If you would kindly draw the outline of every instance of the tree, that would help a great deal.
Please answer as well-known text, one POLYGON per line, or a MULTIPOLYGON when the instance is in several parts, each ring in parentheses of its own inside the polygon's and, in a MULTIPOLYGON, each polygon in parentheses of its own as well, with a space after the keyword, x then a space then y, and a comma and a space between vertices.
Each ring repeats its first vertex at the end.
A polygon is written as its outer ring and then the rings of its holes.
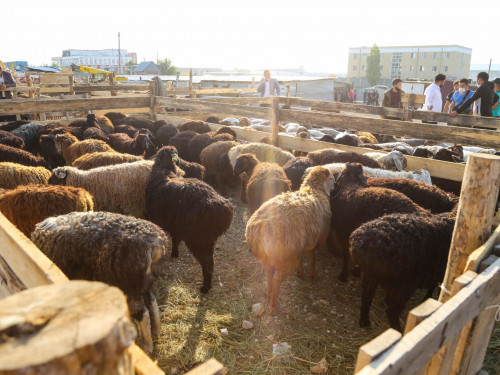
POLYGON ((167 58, 166 58, 162 60, 160 59, 157 64, 161 71, 162 76, 163 75, 175 75, 177 72, 177 68, 173 65, 172 64, 171 60, 167 58))
POLYGON ((370 54, 367 58, 367 67, 366 76, 370 86, 376 85, 379 81, 381 76, 380 69, 380 51, 376 44, 374 44, 371 49, 370 54))

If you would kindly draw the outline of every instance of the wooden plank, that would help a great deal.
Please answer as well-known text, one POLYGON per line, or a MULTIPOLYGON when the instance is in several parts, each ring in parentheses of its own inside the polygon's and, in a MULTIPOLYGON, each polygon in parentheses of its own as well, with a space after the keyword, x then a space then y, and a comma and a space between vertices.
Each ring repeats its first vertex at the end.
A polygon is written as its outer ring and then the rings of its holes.
POLYGON ((465 145, 472 145, 497 148, 500 143, 500 132, 489 130, 472 129, 453 126, 413 123, 402 121, 348 116, 344 114, 331 113, 290 109, 280 109, 280 119, 285 122, 297 122, 304 126, 320 126, 359 131, 368 131, 381 134, 387 134, 447 142, 459 143, 465 145))
POLYGON ((468 158, 462 186, 454 230, 452 238, 447 267, 439 300, 444 302, 451 297, 445 291, 451 289, 454 279, 462 274, 465 269, 469 255, 482 244, 486 242, 491 234, 491 227, 496 205, 500 183, 500 157, 486 154, 471 154, 468 158))
POLYGON ((361 371, 364 367, 368 365, 372 362, 377 359, 384 353, 397 343, 402 337, 401 333, 391 328, 385 331, 374 339, 360 347, 359 349, 354 373, 356 374, 361 371))
POLYGON ((134 343, 130 346, 128 350, 129 350, 132 356, 134 364, 136 375, 165 375, 165 372, 160 369, 156 364, 156 363, 152 361, 150 357, 148 356, 134 343))
POLYGON ((278 141, 279 125, 280 117, 279 98, 274 97, 272 100, 271 109, 272 109, 270 122, 271 126, 271 144, 278 146, 278 141))
POLYGON ((256 94, 257 90, 253 89, 237 88, 203 88, 199 89, 196 89, 192 90, 195 94, 200 95, 205 95, 226 94, 237 94, 241 93, 248 94, 256 94))
POLYGON ((127 91, 131 90, 138 91, 148 91, 148 84, 119 84, 115 82, 113 85, 74 85, 74 92, 81 92, 85 93, 95 91, 127 91))
POLYGON ((485 243, 475 250, 470 254, 467 261, 466 270, 471 270, 476 272, 479 270, 479 266, 482 260, 486 258, 489 254, 499 238, 500 234, 500 225, 499 225, 485 243))
POLYGON ((271 116, 271 108, 257 107, 210 102, 199 100, 179 99, 160 97, 156 97, 155 101, 156 106, 173 108, 196 111, 207 112, 231 113, 235 116, 240 116, 264 118, 269 119, 271 116))
MULTIPOLYGON (((460 337, 460 333, 452 338, 448 343, 439 349, 439 350, 428 363, 426 367, 426 375, 447 375, 450 373, 460 337)), ((478 274, 472 271, 467 271, 466 273, 455 279, 451 293, 455 295, 472 281, 478 274)), ((466 327, 470 324, 467 322, 466 327)))
POLYGON ((136 96, 110 97, 66 100, 55 99, 26 100, 17 102, 3 100, 0 103, 0 115, 26 114, 30 113, 49 112, 82 111, 98 109, 133 108, 149 108, 149 96, 145 95, 134 95, 136 96))
POLYGON ((26 289, 26 287, 13 271, 3 257, 0 254, 0 299, 1 299, 26 289))
POLYGON ((215 359, 213 358, 206 362, 194 368, 186 373, 185 375, 221 375, 226 373, 225 369, 223 365, 215 359))
POLYGON ((249 104, 271 104, 271 99, 273 98, 267 97, 268 98, 260 97, 204 97, 200 98, 193 99, 198 100, 212 102, 218 102, 236 104, 242 105, 249 104))
POLYGON ((28 288, 59 282, 65 282, 69 280, 58 267, 52 262, 0 212, 0 242, 3 246, 0 246, 0 254, 21 282, 28 288))
POLYGON ((360 374, 364 375, 373 374, 381 375, 396 374, 412 374, 418 371, 441 347, 458 334, 464 325, 483 311, 486 307, 500 302, 500 260, 498 260, 483 273, 477 276, 469 285, 464 288, 427 319, 406 335, 394 346, 379 358, 363 369, 360 374))
POLYGON ((405 335, 436 311, 440 307, 442 306, 442 303, 434 299, 430 298, 416 307, 409 312, 408 315, 404 332, 404 336, 405 335))
MULTIPOLYGON (((370 106, 366 105, 355 104, 336 102, 319 101, 315 100, 296 98, 290 98, 290 104, 294 106, 314 108, 319 111, 326 111, 330 112, 335 111, 385 116, 397 117, 401 118, 405 117, 407 110, 395 108, 370 106)), ((451 125, 488 127, 498 129, 500 129, 500 119, 486 117, 463 115, 459 115, 453 118, 449 114, 437 112, 416 110, 411 112, 413 119, 418 119, 428 121, 434 121, 447 123, 451 125)), ((286 98, 280 98, 281 104, 286 104, 286 98)))

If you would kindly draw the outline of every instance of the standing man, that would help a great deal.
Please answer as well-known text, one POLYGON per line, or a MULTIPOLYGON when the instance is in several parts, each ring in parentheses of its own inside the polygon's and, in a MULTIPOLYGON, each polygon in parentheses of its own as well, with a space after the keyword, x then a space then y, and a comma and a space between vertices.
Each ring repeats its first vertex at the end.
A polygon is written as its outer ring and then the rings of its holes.
POLYGON ((425 97, 425 107, 430 111, 437 112, 441 112, 443 106, 442 102, 442 98, 441 89, 443 87, 446 76, 443 74, 436 75, 434 83, 427 87, 424 93, 425 97))
MULTIPOLYGON (((492 107, 493 109, 492 111, 493 117, 500 117, 500 104, 498 100, 492 107)), ((494 93, 500 96, 500 78, 497 78, 493 81, 494 85, 494 93)))
POLYGON ((479 87, 473 95, 468 99, 463 102, 459 105, 454 106, 450 115, 453 117, 457 116, 457 114, 465 111, 469 108, 472 103, 479 99, 480 99, 479 113, 481 116, 485 116, 492 117, 492 106, 498 102, 499 97, 493 90, 493 84, 487 80, 489 80, 489 74, 485 72, 480 72, 477 76, 476 80, 479 87))
MULTIPOLYGON (((468 99, 474 94, 474 90, 469 90, 469 82, 467 78, 464 78, 459 81, 459 91, 454 93, 451 99, 451 104, 449 108, 449 113, 455 105, 461 105, 464 101, 468 99)), ((472 106, 470 106, 464 111, 463 115, 464 114, 472 115, 472 106)))
POLYGON ((384 94, 381 106, 385 107, 400 108, 402 107, 402 97, 404 93, 402 89, 403 81, 397 78, 392 81, 392 89, 387 90, 384 94))
POLYGON ((264 72, 264 76, 261 80, 257 90, 259 92, 261 97, 265 97, 278 96, 280 95, 280 87, 277 80, 273 78, 271 78, 271 74, 269 70, 265 70, 264 72))
POLYGON ((6 88, 11 87, 16 87, 16 84, 13 79, 11 73, 2 70, 1 65, 0 68, 0 99, 10 99, 12 98, 12 94, 10 91, 6 91, 6 88))
POLYGON ((445 113, 447 113, 451 112, 452 105, 451 107, 452 99, 452 98, 459 90, 460 86, 460 82, 461 81, 457 80, 453 83, 453 87, 454 91, 448 94, 446 98, 445 105, 443 109, 444 114, 445 113))

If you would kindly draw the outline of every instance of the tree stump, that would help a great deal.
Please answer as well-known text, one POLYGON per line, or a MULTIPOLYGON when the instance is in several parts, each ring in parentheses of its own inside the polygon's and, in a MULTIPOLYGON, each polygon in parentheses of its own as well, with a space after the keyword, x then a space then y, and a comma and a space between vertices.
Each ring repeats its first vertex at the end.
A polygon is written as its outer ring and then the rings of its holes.
POLYGON ((16 375, 51 374, 117 374, 121 375, 135 374, 129 348, 136 336, 135 329, 130 319, 125 296, 119 289, 99 282, 72 281, 65 283, 55 284, 33 288, 15 294, 0 301, 0 374, 16 375))

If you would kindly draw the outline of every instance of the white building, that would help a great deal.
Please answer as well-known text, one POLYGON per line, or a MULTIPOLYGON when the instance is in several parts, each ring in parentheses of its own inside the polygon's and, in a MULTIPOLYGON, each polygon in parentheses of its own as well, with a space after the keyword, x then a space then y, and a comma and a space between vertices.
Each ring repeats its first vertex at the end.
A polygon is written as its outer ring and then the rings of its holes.
MULTIPOLYGON (((69 49, 67 50, 63 50, 62 57, 58 58, 53 58, 52 60, 58 59, 62 68, 69 67, 73 64, 78 65, 82 65, 114 72, 117 72, 119 63, 119 55, 117 49, 91 50, 83 50, 69 49)), ((137 53, 128 53, 127 50, 122 49, 120 55, 121 59, 120 63, 123 71, 123 67, 130 61, 137 63, 137 53)))

